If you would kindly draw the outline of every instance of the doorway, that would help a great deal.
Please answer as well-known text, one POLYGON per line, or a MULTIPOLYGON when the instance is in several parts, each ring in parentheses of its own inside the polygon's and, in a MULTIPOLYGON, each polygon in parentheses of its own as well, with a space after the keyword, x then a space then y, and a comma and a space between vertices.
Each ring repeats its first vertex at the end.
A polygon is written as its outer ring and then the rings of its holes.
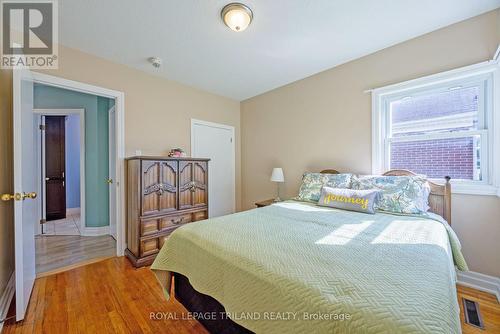
POLYGON ((64 270, 75 265, 116 255, 116 227, 115 201, 112 196, 116 197, 115 184, 114 156, 116 152, 115 137, 115 123, 114 100, 96 95, 73 91, 41 84, 34 84, 34 117, 39 124, 39 154, 41 218, 35 242, 36 246, 36 271, 39 276, 64 270))
POLYGON ((84 235, 85 217, 85 109, 33 109, 39 130, 39 143, 38 147, 39 155, 41 220, 37 228, 37 235, 84 235))
POLYGON ((37 125, 34 119, 33 84, 42 84, 74 91, 97 95, 113 99, 115 103, 116 147, 115 153, 116 161, 116 200, 117 240, 114 254, 120 256, 124 254, 125 244, 124 204, 125 195, 124 186, 124 159, 125 155, 124 144, 124 93, 117 91, 57 77, 45 74, 32 72, 25 68, 14 68, 13 73, 13 139, 12 143, 14 160, 13 169, 13 194, 3 194, 4 200, 13 201, 14 207, 14 237, 15 259, 15 279, 16 321, 23 320, 28 305, 36 274, 35 269, 35 243, 36 227, 40 218, 41 206, 39 193, 41 192, 39 179, 40 171, 36 168, 38 137, 34 135, 37 125))
POLYGON ((42 116, 43 120, 43 129, 45 129, 45 144, 43 148, 44 156, 45 178, 41 181, 45 183, 45 211, 46 221, 62 220, 66 218, 66 205, 67 201, 66 182, 66 116, 42 116))
POLYGON ((235 134, 234 127, 222 124, 215 123, 192 119, 191 122, 191 152, 193 157, 198 158, 209 158, 209 181, 211 186, 209 188, 209 217, 216 217, 230 214, 235 212, 235 134))

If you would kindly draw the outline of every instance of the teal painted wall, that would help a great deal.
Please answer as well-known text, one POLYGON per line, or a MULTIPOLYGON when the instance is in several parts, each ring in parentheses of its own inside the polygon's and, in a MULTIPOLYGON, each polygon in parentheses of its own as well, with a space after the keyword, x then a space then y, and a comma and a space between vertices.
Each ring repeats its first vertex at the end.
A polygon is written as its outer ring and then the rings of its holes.
POLYGON ((63 89, 38 84, 34 86, 34 104, 35 108, 47 109, 54 108, 85 108, 85 214, 87 227, 99 227, 109 225, 109 188, 107 182, 109 171, 109 149, 108 140, 109 125, 108 110, 115 102, 110 99, 63 89))

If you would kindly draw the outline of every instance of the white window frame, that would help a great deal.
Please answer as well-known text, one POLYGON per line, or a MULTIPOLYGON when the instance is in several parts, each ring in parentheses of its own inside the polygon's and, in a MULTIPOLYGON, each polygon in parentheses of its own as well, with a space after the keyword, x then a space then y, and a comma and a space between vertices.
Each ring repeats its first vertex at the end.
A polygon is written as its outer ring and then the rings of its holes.
MULTIPOLYGON (((390 169, 389 146, 391 142, 408 141, 408 138, 390 138, 390 123, 389 108, 390 102, 409 96, 414 96, 424 91, 441 90, 445 87, 456 86, 465 87, 479 81, 487 83, 484 100, 486 104, 486 118, 481 120, 482 112, 479 121, 479 130, 472 130, 453 133, 435 133, 418 136, 412 136, 412 140, 424 140, 455 137, 469 137, 475 135, 481 135, 481 170, 483 174, 483 180, 479 181, 465 180, 452 180, 452 192, 456 193, 480 195, 495 195, 500 196, 500 65, 498 60, 493 60, 408 81, 379 88, 372 90, 372 174, 380 174, 390 169), (486 129, 481 129, 481 124, 486 124, 486 129)), ((432 180, 438 183, 444 182, 444 180, 432 180)))

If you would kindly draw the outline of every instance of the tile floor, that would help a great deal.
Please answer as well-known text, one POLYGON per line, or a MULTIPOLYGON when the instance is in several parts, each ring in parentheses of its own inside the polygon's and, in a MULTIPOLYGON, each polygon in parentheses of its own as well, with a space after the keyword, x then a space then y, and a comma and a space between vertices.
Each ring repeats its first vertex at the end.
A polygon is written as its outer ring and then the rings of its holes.
POLYGON ((43 235, 80 235, 80 213, 68 213, 65 219, 56 220, 50 221, 43 225, 43 235))

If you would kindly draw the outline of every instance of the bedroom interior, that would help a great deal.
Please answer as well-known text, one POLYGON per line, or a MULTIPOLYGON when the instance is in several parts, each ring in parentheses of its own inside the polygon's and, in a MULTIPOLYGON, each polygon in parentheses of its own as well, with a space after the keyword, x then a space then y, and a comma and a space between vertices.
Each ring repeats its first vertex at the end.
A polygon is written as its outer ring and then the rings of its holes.
POLYGON ((0 333, 308 333, 500 333, 500 31, 500 0, 400 2, 385 0, 380 4, 293 0, 228 2, 152 1, 150 6, 129 1, 125 7, 118 0, 92 1, 94 7, 77 0, 45 0, 19 7, 20 1, 1 0, 3 29, 12 29, 10 37, 3 33, 0 85, 0 333), (65 124, 66 146, 73 137, 76 147, 56 151, 67 164, 56 171, 59 190, 78 186, 73 194, 66 193, 64 210, 52 217, 75 223, 75 229, 47 224, 44 201, 52 194, 44 185, 44 150, 45 137, 40 137, 40 124, 65 124), (51 29, 26 28, 44 44, 49 40, 52 65, 10 66, 6 59, 24 60, 32 51, 17 29, 24 29, 14 12, 30 9, 49 19, 51 29), (41 247, 52 252, 40 270, 41 247), (78 116, 79 122, 68 126, 69 116, 78 116), (67 166, 70 154, 79 168, 67 166))

